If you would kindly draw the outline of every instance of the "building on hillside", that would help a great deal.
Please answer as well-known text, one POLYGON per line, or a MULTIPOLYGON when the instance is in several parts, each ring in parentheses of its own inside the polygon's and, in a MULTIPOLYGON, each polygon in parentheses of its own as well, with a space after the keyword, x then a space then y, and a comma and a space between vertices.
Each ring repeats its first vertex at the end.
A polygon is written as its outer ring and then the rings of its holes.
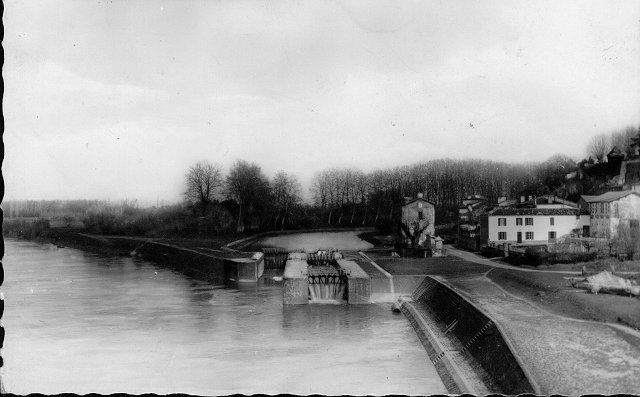
POLYGON ((521 199, 521 202, 514 205, 515 207, 524 208, 577 208, 580 206, 576 203, 568 200, 566 200, 554 195, 545 195, 541 196, 536 196, 532 197, 530 196, 528 200, 521 199))
POLYGON ((596 237, 611 238, 616 236, 619 225, 623 225, 633 228, 640 228, 640 192, 632 190, 627 190, 623 191, 612 191, 596 196, 582 195, 579 203, 582 208, 589 211, 591 219, 592 236, 596 237))
POLYGON ((563 191, 574 197, 585 194, 598 195, 613 191, 633 190, 634 185, 640 183, 640 134, 633 139, 629 149, 623 151, 616 147, 612 148, 606 157, 606 161, 598 162, 592 159, 580 161, 577 165, 579 169, 565 175, 565 181, 562 187, 563 191))
POLYGON ((477 195, 468 196, 468 197, 462 201, 462 205, 458 211, 458 216, 459 234, 473 237, 475 233, 476 228, 479 224, 479 218, 481 214, 483 214, 490 205, 489 201, 485 197, 477 195))
POLYGON ((418 193, 417 197, 413 198, 405 198, 405 202, 401 209, 402 213, 402 223, 401 234, 407 244, 411 246, 414 242, 418 245, 422 246, 429 245, 430 241, 425 244, 428 237, 435 235, 435 207, 434 203, 424 199, 422 193, 418 193))
POLYGON ((497 208, 482 216, 480 228, 481 234, 481 245, 506 243, 515 244, 544 244, 555 243, 558 239, 572 235, 578 236, 590 234, 590 219, 587 212, 579 208, 547 208, 543 207, 531 208, 505 207, 507 208, 497 208))

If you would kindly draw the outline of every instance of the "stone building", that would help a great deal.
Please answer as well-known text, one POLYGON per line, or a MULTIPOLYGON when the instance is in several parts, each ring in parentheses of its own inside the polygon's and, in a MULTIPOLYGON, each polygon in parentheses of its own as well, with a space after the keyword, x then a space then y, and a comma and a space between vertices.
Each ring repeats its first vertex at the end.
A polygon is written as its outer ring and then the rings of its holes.
POLYGON ((418 193, 417 197, 413 198, 405 198, 405 202, 402 208, 402 229, 401 233, 406 242, 410 245, 412 244, 412 236, 417 244, 421 246, 425 246, 428 236, 433 236, 435 232, 435 207, 433 203, 424 199, 422 193, 418 193))
POLYGON ((620 224, 632 228, 640 228, 640 192, 629 190, 624 191, 611 191, 600 195, 594 196, 582 195, 579 203, 582 208, 589 211, 591 219, 591 228, 593 237, 611 238, 616 236, 620 224))

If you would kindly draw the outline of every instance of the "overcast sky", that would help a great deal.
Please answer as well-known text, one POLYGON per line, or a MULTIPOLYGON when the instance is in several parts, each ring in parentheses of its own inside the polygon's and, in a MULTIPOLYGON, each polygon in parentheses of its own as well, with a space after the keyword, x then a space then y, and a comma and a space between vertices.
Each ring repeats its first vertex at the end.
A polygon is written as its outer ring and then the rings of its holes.
POLYGON ((5 160, 6 200, 93 198, 179 201, 188 165, 202 159, 221 164, 226 171, 237 158, 258 162, 269 177, 281 169, 294 174, 306 185, 315 171, 334 166, 356 167, 365 171, 444 157, 497 159, 510 162, 544 160, 558 151, 580 159, 591 136, 640 122, 640 1, 529 1, 317 1, 125 1, 65 0, 43 1, 11 0, 5 2, 4 76, 5 160))

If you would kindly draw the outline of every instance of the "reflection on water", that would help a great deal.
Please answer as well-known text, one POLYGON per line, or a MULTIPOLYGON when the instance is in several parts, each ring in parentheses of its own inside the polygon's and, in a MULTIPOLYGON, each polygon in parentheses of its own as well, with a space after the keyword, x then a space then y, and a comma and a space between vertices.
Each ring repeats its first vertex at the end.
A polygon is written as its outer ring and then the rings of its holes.
POLYGON ((445 393, 444 388, 409 323, 383 306, 316 305, 283 307, 281 284, 273 282, 231 289, 192 280, 172 271, 130 258, 106 258, 70 249, 59 249, 52 245, 7 240, 4 264, 6 277, 3 287, 6 303, 3 321, 7 330, 3 355, 2 381, 7 391, 21 394, 30 392, 57 393, 65 391, 79 393, 99 392, 225 394, 237 393, 404 394, 445 393))
POLYGON ((358 237, 359 232, 353 231, 340 232, 323 232, 305 233, 287 234, 265 237, 259 240, 253 244, 252 249, 258 249, 262 247, 268 247, 281 248, 291 250, 302 250, 306 252, 314 252, 321 249, 354 250, 365 250, 374 246, 358 237))

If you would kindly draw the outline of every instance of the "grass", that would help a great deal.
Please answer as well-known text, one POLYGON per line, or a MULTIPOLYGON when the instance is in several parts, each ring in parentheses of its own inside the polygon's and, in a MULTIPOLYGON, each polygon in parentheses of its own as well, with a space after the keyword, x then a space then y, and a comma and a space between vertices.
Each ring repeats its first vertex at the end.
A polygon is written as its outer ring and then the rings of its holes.
POLYGON ((586 320, 620 323, 640 330, 640 299, 632 297, 606 294, 593 294, 581 289, 571 287, 571 280, 560 274, 537 272, 523 272, 512 270, 494 268, 486 276, 509 292, 542 307, 550 312, 569 317, 586 320))

